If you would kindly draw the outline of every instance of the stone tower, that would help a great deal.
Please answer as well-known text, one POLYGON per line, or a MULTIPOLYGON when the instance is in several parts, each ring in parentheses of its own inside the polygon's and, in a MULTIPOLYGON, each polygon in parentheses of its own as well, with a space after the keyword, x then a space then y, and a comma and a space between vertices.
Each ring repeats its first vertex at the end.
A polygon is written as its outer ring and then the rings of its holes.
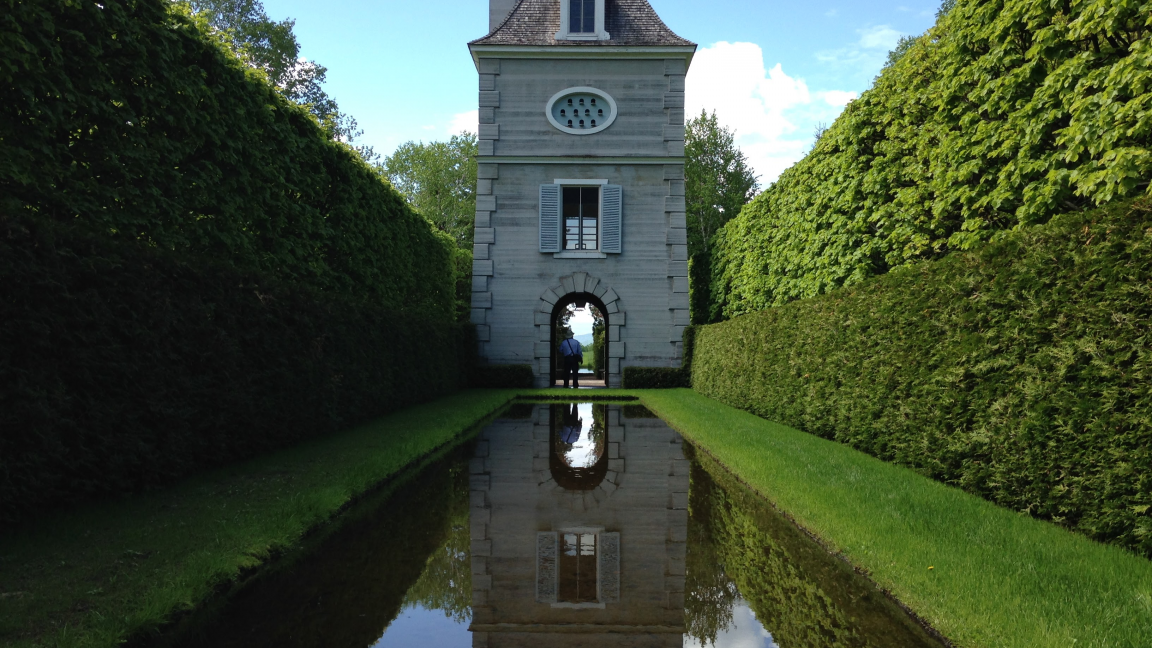
POLYGON ((624 366, 676 367, 680 364, 682 331, 689 322, 684 189, 684 79, 696 46, 668 29, 645 0, 490 0, 490 34, 468 44, 479 75, 479 161, 471 320, 477 325, 481 357, 493 364, 532 364, 538 387, 553 384, 554 318, 570 303, 592 303, 604 314, 608 332, 607 385, 619 387, 624 366))

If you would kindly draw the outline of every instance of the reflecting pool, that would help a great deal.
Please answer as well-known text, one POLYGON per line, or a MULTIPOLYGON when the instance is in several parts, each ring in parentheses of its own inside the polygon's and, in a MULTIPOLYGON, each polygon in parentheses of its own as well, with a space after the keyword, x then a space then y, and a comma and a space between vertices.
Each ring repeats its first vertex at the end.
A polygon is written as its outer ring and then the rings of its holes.
POLYGON ((940 646, 913 619, 846 564, 832 556, 642 406, 599 403, 515 404, 472 440, 353 508, 331 532, 283 558, 278 565, 149 643, 181 646, 378 647, 714 647, 718 648, 940 646))

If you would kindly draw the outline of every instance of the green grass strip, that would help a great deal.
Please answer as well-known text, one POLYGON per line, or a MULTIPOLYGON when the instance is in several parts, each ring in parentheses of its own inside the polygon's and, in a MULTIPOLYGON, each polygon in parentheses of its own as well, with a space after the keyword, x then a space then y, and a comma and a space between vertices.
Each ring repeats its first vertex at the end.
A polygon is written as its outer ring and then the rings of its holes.
POLYGON ((396 413, 343 433, 322 437, 281 452, 206 473, 166 489, 57 513, 0 539, 0 644, 7 646, 114 647, 135 633, 159 626, 178 612, 202 604, 219 587, 250 572, 278 554, 299 545, 306 533, 319 527, 356 498, 484 420, 514 396, 515 390, 469 390, 396 413))
POLYGON ((1018 514, 900 467, 888 464, 843 445, 770 422, 685 389, 638 391, 642 402, 693 443, 697 444, 797 522, 851 562, 959 646, 1002 647, 1152 647, 1152 563, 1117 547, 1100 544, 1056 526, 1018 514))

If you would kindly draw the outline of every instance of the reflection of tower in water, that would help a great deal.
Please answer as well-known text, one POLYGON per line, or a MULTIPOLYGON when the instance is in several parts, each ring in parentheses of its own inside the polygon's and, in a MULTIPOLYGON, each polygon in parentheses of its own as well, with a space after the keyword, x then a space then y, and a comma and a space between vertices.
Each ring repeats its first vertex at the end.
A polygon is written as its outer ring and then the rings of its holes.
POLYGON ((473 592, 473 637, 475 646, 682 646, 685 548, 687 525, 688 462, 683 456, 680 437, 657 418, 623 418, 620 405, 584 404, 537 405, 530 419, 487 428, 479 441, 471 469, 471 509, 473 592))

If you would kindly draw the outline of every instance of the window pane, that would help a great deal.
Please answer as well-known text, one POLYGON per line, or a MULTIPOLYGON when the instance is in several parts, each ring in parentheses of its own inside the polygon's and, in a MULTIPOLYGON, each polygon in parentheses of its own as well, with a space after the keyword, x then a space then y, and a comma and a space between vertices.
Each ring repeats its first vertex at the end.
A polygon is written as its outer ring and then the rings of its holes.
POLYGON ((575 218, 579 217, 580 197, 580 187, 564 187, 562 190, 563 214, 565 218, 575 218))
POLYGON ((594 23, 594 16, 595 0, 583 0, 583 29, 580 31, 588 33, 594 32, 595 28, 594 23))
POLYGON ((570 0, 570 30, 573 32, 580 32, 581 21, 582 13, 581 8, 582 4, 581 0, 570 0))
POLYGON ((599 213, 599 193, 600 189, 597 187, 580 187, 582 208, 582 215, 587 218, 598 218, 599 213))

